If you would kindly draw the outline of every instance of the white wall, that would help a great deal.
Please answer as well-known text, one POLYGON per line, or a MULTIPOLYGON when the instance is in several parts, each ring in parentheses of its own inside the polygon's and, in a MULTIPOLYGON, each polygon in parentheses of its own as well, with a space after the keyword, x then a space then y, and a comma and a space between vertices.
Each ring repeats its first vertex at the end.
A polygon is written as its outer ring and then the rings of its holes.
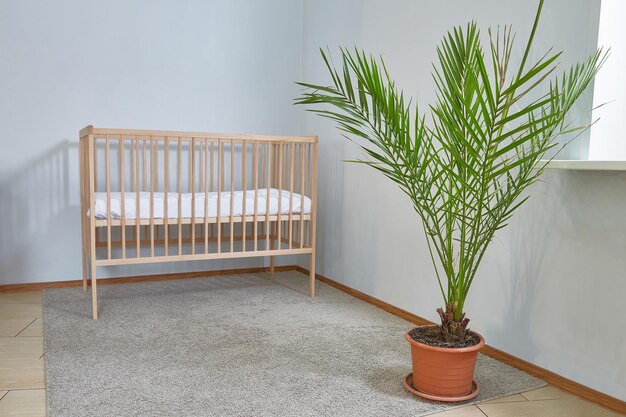
MULTIPOLYGON (((626 328, 620 324, 623 296, 626 292, 626 256, 626 173, 551 172, 534 189, 534 197, 515 217, 510 228, 499 234, 488 252, 466 305, 472 328, 484 334, 489 344, 620 399, 626 399, 626 328)), ((330 122, 309 114, 303 118, 303 132, 320 135, 318 238, 318 272, 387 302, 435 321, 435 310, 442 302, 419 222, 407 198, 390 181, 368 167, 341 162, 361 155, 355 145, 342 138, 330 122)), ((535 2, 505 1, 462 1, 418 2, 406 0, 380 1, 306 1, 304 14, 303 79, 314 83, 330 84, 317 48, 356 45, 375 54, 382 54, 395 80, 409 95, 418 96, 423 108, 433 99, 430 63, 435 59, 435 47, 447 28, 475 18, 481 26, 513 23, 520 45, 526 40, 535 12, 535 2)), ((547 0, 539 30, 536 55, 553 45, 566 51, 562 60, 564 64, 583 59, 595 45, 599 1, 547 0)), ((577 109, 583 119, 589 115, 591 95, 577 109)))
MULTIPOLYGON (((290 103, 298 91, 292 82, 300 78, 301 65, 302 1, 285 0, 157 1, 71 1, 20 0, 0 2, 0 198, 0 283, 77 279, 81 277, 77 144, 78 130, 88 124, 103 127, 139 128, 270 134, 299 134, 301 112, 290 103)), ((245 260, 146 266, 129 268, 100 268, 100 276, 227 268, 260 265, 264 260, 245 260)))

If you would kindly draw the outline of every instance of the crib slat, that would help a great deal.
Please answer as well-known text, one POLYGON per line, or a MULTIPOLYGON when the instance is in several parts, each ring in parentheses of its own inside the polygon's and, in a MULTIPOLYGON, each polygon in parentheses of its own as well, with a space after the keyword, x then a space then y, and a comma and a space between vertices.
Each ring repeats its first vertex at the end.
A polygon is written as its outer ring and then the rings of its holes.
POLYGON ((105 155, 106 183, 107 205, 107 258, 111 259, 112 256, 111 251, 111 206, 110 195, 111 191, 110 182, 110 147, 108 135, 105 135, 105 155))
POLYGON ((188 186, 188 192, 191 193, 192 191, 191 179, 192 177, 192 160, 193 156, 192 149, 192 144, 194 140, 194 138, 192 137, 189 144, 188 145, 188 179, 189 177, 188 186))
POLYGON ((281 242, 282 220, 282 192, 283 170, 283 144, 281 143, 279 144, 278 161, 278 196, 277 229, 276 236, 278 249, 282 248, 281 247, 281 242))
MULTIPOLYGON (((129 143, 130 145, 130 155, 131 159, 130 176, 130 191, 131 193, 135 191, 135 152, 134 154, 135 147, 135 141, 131 138, 129 143)), ((135 232, 135 228, 131 228, 131 244, 136 239, 135 232)))
POLYGON ((169 253, 169 225, 168 200, 169 178, 169 139, 166 135, 164 138, 164 171, 163 175, 164 187, 164 220, 163 218, 164 226, 163 228, 164 232, 164 253, 167 257, 169 253))
POLYGON ((206 142, 204 139, 200 138, 199 147, 199 189, 200 191, 204 190, 204 177, 205 179, 204 171, 205 167, 204 160, 204 146, 206 142))
POLYGON ((191 242, 192 250, 192 254, 195 254, 195 138, 192 138, 189 149, 190 155, 190 175, 189 184, 191 191, 191 218, 190 231, 192 243, 191 242))
POLYGON ((230 163, 231 167, 230 180, 230 229, 230 252, 234 252, 234 224, 233 220, 234 216, 234 181, 235 183, 234 174, 234 164, 235 160, 234 156, 235 152, 233 140, 231 138, 230 143, 231 162, 230 163))
POLYGON ((141 167, 142 171, 142 177, 141 190, 144 191, 148 191, 147 188, 147 176, 146 155, 146 141, 147 140, 143 139, 141 144, 142 148, 141 153, 142 151, 141 159, 142 163, 141 167))
POLYGON ((272 146, 274 146, 274 181, 271 182, 273 183, 275 187, 277 183, 278 185, 278 143, 276 143, 272 146))
POLYGON ((266 209, 265 232, 266 236, 265 243, 265 250, 269 250, 268 246, 270 242, 270 181, 271 165, 270 150, 271 144, 268 143, 267 148, 267 156, 266 161, 267 165, 266 178, 266 209))
MULTIPOLYGON (((299 147, 297 143, 293 144, 294 148, 293 154, 294 162, 294 185, 293 183, 294 190, 295 194, 299 188, 300 181, 300 177, 299 152, 299 147)), ((293 240, 292 245, 298 246, 298 229, 299 223, 296 218, 293 224, 291 227, 293 228, 292 237, 293 240)), ((293 216, 296 214, 296 207, 297 201, 294 196, 293 216)))
POLYGON ((290 151, 290 178, 289 182, 290 190, 289 188, 290 196, 289 206, 288 225, 288 248, 291 249, 292 247, 293 227, 292 218, 293 204, 293 200, 294 170, 295 154, 294 143, 289 143, 290 151))
MULTIPOLYGON (((265 160, 265 144, 261 145, 261 160, 259 178, 261 179, 260 183, 262 183, 259 185, 264 185, 265 177, 265 165, 266 167, 265 160)), ((258 140, 257 142, 257 148, 258 146, 258 140)))
MULTIPOLYGON (((214 149, 214 144, 212 140, 210 143, 210 192, 214 192, 214 152, 213 147, 214 149)), ((210 229, 210 235, 212 239, 214 236, 214 228, 213 224, 211 224, 210 229)), ((218 147, 219 149, 219 144, 218 147)))
MULTIPOLYGON (((145 192, 149 191, 149 188, 147 180, 147 142, 153 142, 144 138, 142 142, 143 147, 142 154, 142 161, 143 179, 142 190, 145 192)), ((144 229, 144 236, 148 236, 149 228, 147 225, 144 229)))
POLYGON ((208 144, 207 139, 204 139, 204 174, 203 178, 204 184, 204 237, 204 251, 206 255, 208 252, 208 244, 209 240, 208 225, 208 180, 207 176, 208 172, 208 144))
POLYGON ((242 209, 242 215, 243 219, 242 228, 242 251, 245 252, 246 250, 246 213, 246 197, 247 199, 246 190, 246 155, 247 145, 245 139, 242 144, 242 190, 243 194, 242 209))
MULTIPOLYGON (((155 239, 154 234, 154 189, 155 185, 154 176, 155 171, 154 160, 154 143, 151 139, 150 142, 150 181, 149 185, 150 197, 150 256, 154 258, 154 243, 155 239)), ((158 147, 158 141, 157 144, 158 147)))
MULTIPOLYGON (((274 186, 277 184, 278 170, 279 166, 278 155, 278 143, 272 145, 273 153, 272 157, 273 163, 272 176, 273 180, 271 185, 274 186)), ((275 249, 275 239, 277 234, 278 226, 278 217, 270 231, 271 236, 270 243, 270 249, 272 253, 275 249)), ((270 275, 272 279, 274 278, 275 266, 275 257, 270 255, 270 275)), ((269 200, 269 184, 268 180, 268 202, 269 200)))
MULTIPOLYGON (((93 157, 93 168, 94 176, 93 193, 97 192, 98 176, 97 162, 98 158, 98 151, 97 153, 98 145, 98 138, 94 136, 92 140, 93 144, 92 143, 93 151, 92 149, 93 157)), ((96 229, 92 232, 95 236, 95 241, 97 245, 100 242, 99 231, 100 230, 96 229)))
MULTIPOLYGON (((94 183, 94 187, 93 192, 97 192, 98 177, 97 160, 97 137, 93 136, 93 163, 94 183)), ((96 236, 97 238, 97 233, 96 236)))
POLYGON ((304 187, 305 181, 304 152, 304 144, 300 144, 300 169, 301 173, 300 178, 301 183, 300 186, 300 213, 299 234, 300 248, 302 249, 304 244, 303 233, 304 209, 304 187))
MULTIPOLYGON (((305 183, 305 195, 310 195, 310 185, 311 177, 310 179, 311 174, 310 157, 310 147, 307 143, 306 150, 306 158, 305 162, 306 168, 305 170, 307 174, 307 179, 305 183)), ((307 221, 304 232, 305 232, 305 246, 309 247, 310 243, 309 241, 310 237, 310 221, 307 221)))
MULTIPOLYGON (((221 165, 222 169, 221 176, 221 190, 225 190, 225 165, 224 156, 225 146, 226 146, 224 142, 222 142, 222 145, 221 150, 218 154, 218 158, 222 159, 221 160, 221 165)), ((224 236, 225 234, 225 226, 223 223, 219 222, 218 223, 217 227, 221 228, 221 235, 224 236)))
MULTIPOLYGON (((302 175, 301 182, 300 192, 301 196, 301 214, 304 215, 304 205, 306 193, 306 183, 307 179, 306 162, 306 144, 301 144, 301 151, 300 159, 302 175)), ((300 220, 300 230, 299 232, 300 246, 302 249, 305 245, 305 241, 304 238, 305 234, 306 224, 302 218, 300 220)))
POLYGON ((155 140, 155 156, 154 160, 156 169, 154 172, 155 189, 158 193, 159 187, 159 168, 158 170, 159 164, 159 140, 155 140))
POLYGON ((222 148, 220 152, 219 151, 218 156, 221 160, 222 171, 221 180, 221 189, 223 190, 225 189, 225 185, 224 158, 224 151, 225 145, 222 141, 222 148))
MULTIPOLYGON (((266 150, 266 146, 265 144, 261 144, 261 153, 260 166, 259 181, 260 185, 258 186, 265 186, 266 175, 265 174, 266 162, 265 157, 266 153, 265 148, 266 150)), ((265 233, 266 222, 261 222, 259 226, 262 235, 266 234, 265 233)))
MULTIPOLYGON (((140 219, 140 174, 139 145, 139 141, 136 136, 134 142, 135 146, 136 160, 135 184, 136 206, 136 219, 140 219)), ((140 223, 141 222, 137 221, 135 230, 136 250, 137 251, 136 256, 137 258, 141 257, 140 247, 141 233, 140 227, 140 223)))
POLYGON ((182 142, 180 137, 178 137, 178 160, 177 173, 178 185, 177 189, 178 193, 178 255, 182 255, 182 142))
POLYGON ((122 259, 126 259, 126 227, 125 204, 124 177, 124 157, 125 149, 124 140, 122 135, 120 135, 120 190, 121 226, 121 233, 122 255, 122 259))
MULTIPOLYGON (((154 145, 155 149, 154 161, 155 165, 154 176, 154 181, 155 183, 154 188, 158 193, 159 191, 159 154, 160 142, 157 138, 154 145)), ((156 233, 155 239, 159 241, 159 231, 160 229, 158 225, 155 228, 155 235, 156 233)))
POLYGON ((257 251, 258 245, 258 177, 259 147, 259 143, 257 140, 255 143, 255 149, 253 155, 253 163, 252 167, 254 190, 254 218, 253 222, 254 246, 254 251, 257 251))
POLYGON ((218 139, 217 152, 218 152, 217 159, 218 164, 217 171, 218 178, 217 179, 217 227, 217 253, 221 253, 221 233, 222 229, 221 224, 221 193, 223 185, 222 186, 223 168, 223 160, 222 156, 223 152, 223 145, 220 138, 218 139))

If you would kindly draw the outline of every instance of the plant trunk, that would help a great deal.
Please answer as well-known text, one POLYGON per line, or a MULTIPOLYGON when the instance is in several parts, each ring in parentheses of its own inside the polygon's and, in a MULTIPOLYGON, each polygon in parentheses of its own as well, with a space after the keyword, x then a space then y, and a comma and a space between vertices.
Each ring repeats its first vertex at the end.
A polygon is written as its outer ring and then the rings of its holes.
POLYGON ((446 341, 450 342, 463 341, 466 339, 467 331, 467 326, 470 320, 465 317, 465 313, 461 313, 460 316, 457 316, 458 306, 456 303, 447 303, 445 312, 442 308, 436 309, 441 319, 441 329, 442 335, 446 341))

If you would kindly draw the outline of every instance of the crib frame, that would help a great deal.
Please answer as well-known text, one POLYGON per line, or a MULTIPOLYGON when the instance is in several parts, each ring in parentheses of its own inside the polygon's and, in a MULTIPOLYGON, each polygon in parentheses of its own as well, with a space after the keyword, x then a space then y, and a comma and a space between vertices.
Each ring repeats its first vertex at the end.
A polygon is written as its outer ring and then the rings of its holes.
POLYGON ((268 136, 172 131, 95 128, 90 125, 79 131, 80 191, 81 211, 83 290, 91 283, 93 320, 98 318, 97 267, 105 266, 269 256, 269 274, 274 277, 275 257, 283 255, 310 255, 309 295, 315 297, 315 263, 318 137, 314 136, 268 136), (126 220, 124 202, 121 198, 121 219, 111 219, 111 194, 136 193, 136 217, 126 220), (258 214, 259 189, 269 192, 271 187, 279 190, 277 214, 269 215, 269 197, 264 215, 258 214), (245 192, 243 198, 243 215, 234 215, 233 195, 238 188, 253 192, 254 215, 247 215, 245 192), (107 219, 98 219, 95 215, 95 192, 106 192, 107 219), (293 213, 294 192, 311 199, 310 213, 293 213), (178 216, 171 219, 168 214, 168 193, 178 192, 178 216), (162 219, 154 216, 154 193, 161 191, 164 199, 162 219), (140 192, 149 193, 150 217, 140 216, 140 192), (217 216, 208 216, 207 201, 209 192, 217 192, 217 216), (182 217, 182 193, 191 194, 191 217, 182 217), (230 213, 220 213, 220 198, 224 191, 230 191, 230 213), (204 215, 198 218, 195 213, 195 199, 203 194, 205 203, 204 215), (289 191, 289 207, 287 214, 282 214, 281 193, 289 191))

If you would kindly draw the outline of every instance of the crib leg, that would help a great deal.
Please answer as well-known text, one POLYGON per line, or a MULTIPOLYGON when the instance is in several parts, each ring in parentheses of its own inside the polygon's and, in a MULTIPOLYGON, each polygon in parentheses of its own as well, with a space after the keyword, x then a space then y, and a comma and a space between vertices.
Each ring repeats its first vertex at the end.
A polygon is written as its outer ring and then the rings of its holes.
POLYGON ((96 267, 94 263, 92 263, 91 268, 91 276, 92 298, 92 305, 93 319, 96 320, 98 319, 98 315, 97 294, 97 284, 96 271, 96 267))
POLYGON ((311 253, 310 266, 309 288, 310 297, 315 297, 315 252, 311 253))
POLYGON ((82 258, 82 278, 83 290, 86 291, 87 289, 87 258, 84 252, 83 251, 82 258))

